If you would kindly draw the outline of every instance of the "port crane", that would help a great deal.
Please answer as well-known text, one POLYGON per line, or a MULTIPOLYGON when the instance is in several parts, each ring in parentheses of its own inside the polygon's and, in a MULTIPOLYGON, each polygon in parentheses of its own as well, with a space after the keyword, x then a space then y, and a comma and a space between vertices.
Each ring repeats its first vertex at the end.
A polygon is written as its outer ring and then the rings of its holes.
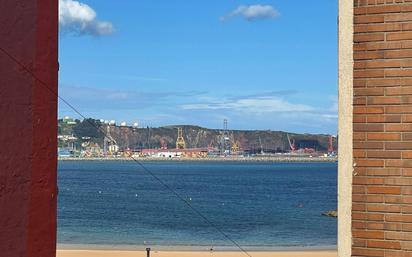
POLYGON ((184 139, 183 136, 183 129, 180 127, 176 129, 178 129, 178 136, 176 142, 176 149, 184 149, 186 148, 186 144, 184 139))
POLYGON ((118 148, 116 140, 111 136, 110 131, 110 125, 107 125, 106 130, 106 134, 104 138, 104 154, 106 155, 109 153, 117 152, 118 150, 118 148))
POLYGON ((231 152, 233 153, 237 153, 238 152, 240 148, 238 143, 236 142, 234 142, 231 148, 231 152))
POLYGON ((160 148, 164 150, 168 149, 167 144, 167 142, 162 136, 159 141, 160 145, 160 148))
POLYGON ((328 154, 331 155, 335 154, 335 151, 333 145, 333 136, 331 135, 329 136, 328 147, 328 154))
POLYGON ((220 148, 221 155, 231 154, 230 153, 230 149, 231 151, 230 144, 230 139, 228 129, 228 120, 226 119, 224 119, 223 124, 223 128, 220 145, 221 150, 220 148))
POLYGON ((291 142, 291 140, 289 134, 287 134, 287 137, 289 145, 290 148, 292 153, 295 153, 296 149, 295 141, 293 138, 291 142))
POLYGON ((261 137, 259 136, 260 151, 260 154, 263 155, 265 154, 263 149, 262 140, 261 142, 261 137))

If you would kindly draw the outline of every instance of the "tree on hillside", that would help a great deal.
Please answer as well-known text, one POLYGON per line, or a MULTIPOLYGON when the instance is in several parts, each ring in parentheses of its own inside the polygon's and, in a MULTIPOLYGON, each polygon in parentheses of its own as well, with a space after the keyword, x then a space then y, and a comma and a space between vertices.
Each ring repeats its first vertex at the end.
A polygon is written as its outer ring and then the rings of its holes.
POLYGON ((101 124, 99 120, 89 118, 82 121, 76 125, 73 129, 75 136, 79 137, 80 138, 85 137, 98 138, 102 138, 103 134, 100 129, 101 124))

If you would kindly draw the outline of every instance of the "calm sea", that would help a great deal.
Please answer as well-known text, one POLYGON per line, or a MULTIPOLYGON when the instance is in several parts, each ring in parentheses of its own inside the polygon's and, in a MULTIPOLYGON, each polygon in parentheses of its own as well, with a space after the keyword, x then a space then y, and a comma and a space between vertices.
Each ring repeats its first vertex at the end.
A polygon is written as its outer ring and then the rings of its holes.
MULTIPOLYGON (((175 190, 220 229, 241 245, 249 249, 274 249, 307 247, 332 249, 336 247, 337 219, 321 216, 321 212, 337 209, 337 163, 243 163, 221 162, 149 162, 144 164, 168 185, 175 190)), ((61 246, 75 246, 114 247, 135 249, 145 245, 155 248, 186 248, 208 249, 212 246, 231 249, 232 244, 161 185, 133 162, 88 161, 78 162, 59 162, 58 180, 59 188, 58 215, 58 241, 61 246)))

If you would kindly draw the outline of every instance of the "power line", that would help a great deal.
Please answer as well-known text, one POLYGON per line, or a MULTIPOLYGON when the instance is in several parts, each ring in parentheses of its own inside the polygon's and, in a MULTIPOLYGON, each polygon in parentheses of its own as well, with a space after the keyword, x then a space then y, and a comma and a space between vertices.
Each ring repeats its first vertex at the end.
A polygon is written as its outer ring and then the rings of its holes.
MULTIPOLYGON (((180 200, 187 205, 190 209, 218 232, 225 238, 242 251, 246 256, 252 257, 243 247, 230 237, 216 225, 212 222, 204 215, 198 210, 194 207, 184 198, 176 191, 168 185, 156 175, 141 162, 132 156, 129 156, 129 158, 139 165, 143 170, 151 176, 180 200)), ((0 51, 4 53, 8 57, 25 71, 32 77, 59 99, 80 116, 104 135, 106 138, 107 136, 105 131, 98 126, 93 123, 89 120, 79 111, 75 107, 62 97, 57 94, 48 84, 39 78, 33 71, 28 68, 21 62, 16 58, 4 49, 5 48, 0 47, 0 51)))

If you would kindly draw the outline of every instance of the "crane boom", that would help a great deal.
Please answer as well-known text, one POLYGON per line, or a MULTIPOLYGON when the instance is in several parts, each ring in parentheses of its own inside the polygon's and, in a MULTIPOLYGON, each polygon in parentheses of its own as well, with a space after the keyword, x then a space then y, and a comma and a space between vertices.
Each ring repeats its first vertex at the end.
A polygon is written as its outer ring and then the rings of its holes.
POLYGON ((291 149, 291 152, 295 152, 296 150, 296 148, 294 140, 293 139, 293 144, 290 138, 289 134, 287 134, 287 137, 290 149, 291 149))

